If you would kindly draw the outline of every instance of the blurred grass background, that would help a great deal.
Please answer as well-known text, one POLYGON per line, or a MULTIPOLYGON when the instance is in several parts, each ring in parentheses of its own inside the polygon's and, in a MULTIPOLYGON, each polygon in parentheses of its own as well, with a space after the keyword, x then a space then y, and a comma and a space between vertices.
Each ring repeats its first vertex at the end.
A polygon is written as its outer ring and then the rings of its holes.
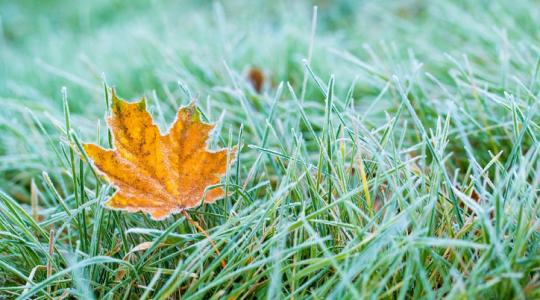
MULTIPOLYGON (((1 1, 0 28, 0 93, 4 107, 4 136, 24 135, 24 120, 29 118, 26 108, 59 116, 61 111, 61 87, 67 87, 76 129, 86 132, 105 111, 102 89, 103 81, 116 88, 121 96, 132 99, 145 95, 153 99, 174 98, 165 104, 188 101, 178 87, 179 82, 189 87, 198 99, 214 98, 218 109, 221 101, 231 101, 227 94, 232 83, 230 68, 245 86, 248 71, 253 68, 261 69, 267 77, 266 91, 271 91, 280 82, 289 82, 298 89, 301 85, 311 38, 310 31, 313 4, 319 6, 316 35, 310 68, 325 81, 333 73, 336 77, 336 86, 343 94, 356 77, 355 97, 359 106, 366 109, 392 75, 413 80, 423 73, 435 76, 440 83, 448 85, 445 92, 429 79, 414 93, 423 100, 415 104, 423 121, 433 125, 437 116, 448 112, 448 107, 442 103, 447 92, 465 97, 457 104, 469 112, 467 118, 476 121, 475 125, 487 127, 487 136, 481 129, 472 143, 495 152, 510 145, 504 136, 508 131, 500 128, 488 129, 500 125, 502 119, 511 120, 509 112, 477 97, 474 85, 502 96, 504 90, 522 93, 518 82, 528 84, 533 95, 539 87, 536 78, 539 33, 537 4, 533 1, 446 1, 436 4, 419 0, 395 1, 272 1, 228 1, 223 3, 210 1, 74 1, 1 1)), ((34 155, 33 145, 25 145, 25 140, 4 138, 0 150, 4 153, 34 155)), ((372 125, 384 122, 384 111, 397 111, 397 102, 384 98, 377 104, 368 120, 372 125)), ((308 99, 321 99, 316 87, 307 85, 308 99)), ((165 108, 165 115, 172 116, 174 105, 165 108)), ((489 156, 483 151, 479 161, 488 162, 489 156)), ((28 187, 30 175, 23 180, 28 187)), ((241 124, 242 115, 235 119, 241 124)))
POLYGON ((95 110, 96 106, 87 104, 102 100, 97 95, 104 74, 108 81, 128 96, 136 96, 154 89, 161 93, 163 86, 180 79, 210 86, 225 82, 223 61, 239 72, 251 66, 257 66, 271 74, 273 81, 298 81, 303 71, 301 60, 307 55, 312 5, 319 5, 317 39, 312 68, 323 73, 336 73, 345 83, 358 73, 329 50, 350 51, 367 64, 376 62, 364 46, 369 46, 379 57, 378 67, 388 74, 403 68, 410 50, 423 63, 425 71, 445 76, 445 71, 452 65, 444 54, 454 55, 459 61, 461 55, 466 54, 472 66, 481 66, 484 76, 498 83, 507 84, 507 74, 517 75, 514 70, 523 72, 528 76, 537 58, 535 53, 539 32, 534 2, 524 1, 455 1, 432 4, 427 1, 297 1, 290 3, 283 1, 228 1, 221 5, 211 1, 101 1, 75 2, 22 0, 18 1, 2 1, 1 20, 2 62, 0 90, 4 96, 59 103, 59 87, 67 86, 73 96, 81 100, 73 101, 75 113, 95 110))

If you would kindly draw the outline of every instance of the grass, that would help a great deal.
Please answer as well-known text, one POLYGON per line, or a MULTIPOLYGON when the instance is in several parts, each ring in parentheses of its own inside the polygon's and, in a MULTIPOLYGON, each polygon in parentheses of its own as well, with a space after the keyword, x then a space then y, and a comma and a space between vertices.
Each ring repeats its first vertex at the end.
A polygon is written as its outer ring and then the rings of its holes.
POLYGON ((39 299, 61 298, 102 299, 204 299, 233 298, 336 299, 499 298, 535 299, 540 297, 539 205, 540 187, 539 5, 534 1, 345 1, 318 1, 318 11, 308 1, 267 3, 254 1, 183 3, 148 1, 94 1, 82 4, 50 1, 37 4, 27 1, 0 3, 0 249, 0 298, 39 299), (104 120, 107 92, 104 84, 115 87, 122 98, 147 96, 151 113, 162 129, 171 122, 177 107, 195 98, 207 119, 218 124, 210 148, 238 145, 242 149, 224 181, 231 195, 212 205, 204 205, 189 212, 190 217, 205 228, 222 253, 218 256, 209 240, 180 214, 157 223, 145 215, 106 210, 102 205, 114 190, 95 174, 81 150, 82 142, 110 143, 104 120), (245 77, 252 67, 262 70, 266 77, 262 91, 258 93, 245 77))

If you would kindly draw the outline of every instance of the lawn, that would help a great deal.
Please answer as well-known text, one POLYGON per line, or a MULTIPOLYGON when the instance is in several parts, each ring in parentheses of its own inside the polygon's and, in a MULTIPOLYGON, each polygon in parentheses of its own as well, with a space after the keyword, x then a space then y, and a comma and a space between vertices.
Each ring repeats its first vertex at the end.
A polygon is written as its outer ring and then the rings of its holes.
POLYGON ((539 299, 540 289, 540 2, 532 0, 496 1, 439 0, 371 1, 338 0, 300 1, 52 1, 0 1, 0 299, 484 299, 539 299), (147 213, 111 210, 104 206, 115 190, 88 157, 82 144, 95 143, 110 149, 113 138, 106 122, 113 88, 120 97, 134 101, 144 96, 154 121, 164 133, 173 121, 178 108, 194 101, 204 121, 215 124, 207 149, 235 148, 239 149, 221 182, 228 194, 222 199, 155 222, 147 213))

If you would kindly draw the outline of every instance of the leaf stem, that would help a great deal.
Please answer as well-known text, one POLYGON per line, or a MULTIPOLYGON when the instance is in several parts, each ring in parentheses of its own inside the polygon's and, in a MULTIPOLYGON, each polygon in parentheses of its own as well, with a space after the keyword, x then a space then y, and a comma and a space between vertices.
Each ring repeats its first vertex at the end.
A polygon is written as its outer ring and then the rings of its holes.
MULTIPOLYGON (((185 210, 183 210, 182 213, 183 215, 187 220, 190 224, 197 228, 197 230, 205 236, 209 241, 213 247, 215 251, 218 256, 221 256, 221 253, 215 242, 210 236, 207 232, 197 221, 193 220, 185 210)), ((224 269, 227 265, 226 261, 223 259, 221 259, 221 264, 224 269)))

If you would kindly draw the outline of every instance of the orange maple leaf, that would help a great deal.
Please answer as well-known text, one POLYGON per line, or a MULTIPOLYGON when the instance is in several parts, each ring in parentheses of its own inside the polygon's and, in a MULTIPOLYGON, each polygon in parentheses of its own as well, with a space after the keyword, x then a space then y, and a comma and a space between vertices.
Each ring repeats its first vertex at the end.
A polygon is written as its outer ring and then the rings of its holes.
POLYGON ((193 103, 179 109, 175 121, 166 134, 161 134, 159 128, 153 123, 151 115, 146 111, 146 103, 144 97, 139 102, 129 103, 117 97, 113 89, 112 96, 112 115, 107 119, 114 138, 114 149, 108 150, 94 144, 84 144, 84 149, 93 162, 95 166, 116 189, 116 193, 105 203, 106 207, 133 212, 143 211, 150 214, 153 219, 158 220, 163 219, 171 215, 196 206, 203 202, 210 203, 224 196, 225 192, 220 186, 206 191, 208 186, 218 184, 227 169, 227 159, 233 160, 237 149, 232 149, 229 157, 227 148, 214 151, 206 150, 206 144, 214 125, 203 123, 200 119, 200 114, 193 103))

